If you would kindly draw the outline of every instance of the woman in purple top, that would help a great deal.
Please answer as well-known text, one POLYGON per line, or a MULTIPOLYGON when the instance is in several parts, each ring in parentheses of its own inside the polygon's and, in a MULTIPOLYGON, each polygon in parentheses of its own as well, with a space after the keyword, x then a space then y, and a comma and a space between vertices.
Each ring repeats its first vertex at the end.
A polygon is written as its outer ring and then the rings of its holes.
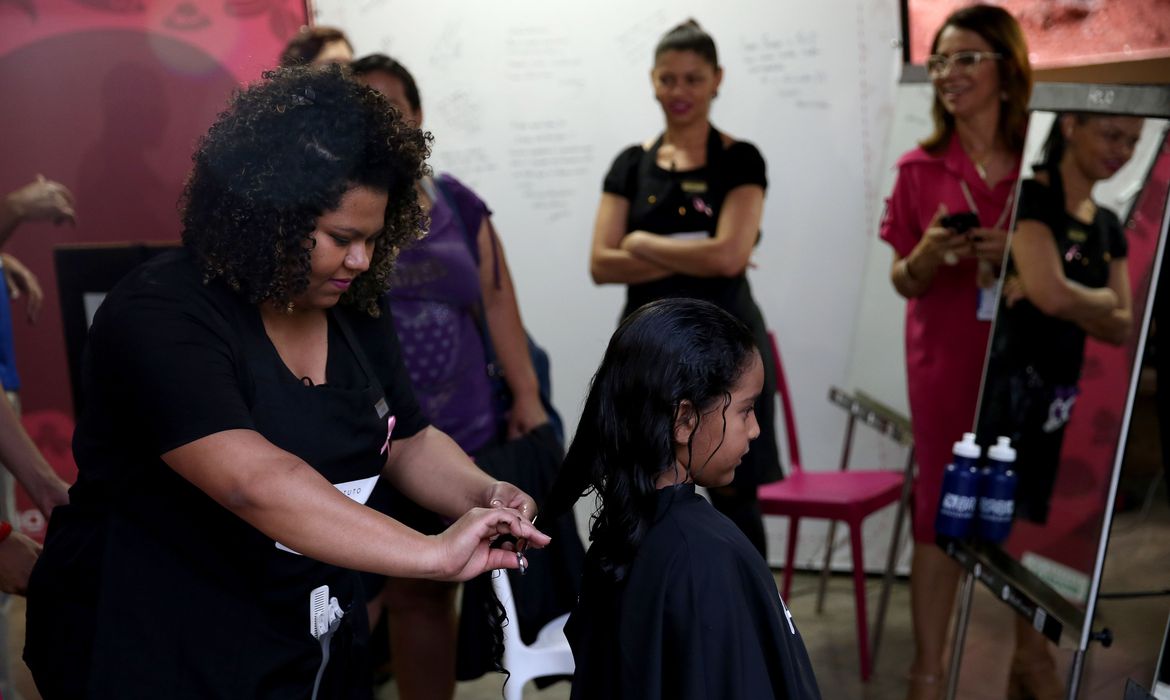
MULTIPOLYGON (((513 399, 504 437, 513 439, 547 422, 509 272, 485 202, 455 178, 447 174, 418 181, 419 201, 432 220, 427 236, 400 253, 390 288, 392 316, 415 393, 426 418, 453 438, 470 455, 501 437, 486 365, 480 318, 485 320, 495 354, 513 399)), ((393 621, 390 631, 392 661, 400 698, 451 698, 454 692, 456 634, 455 585, 428 581, 389 578, 382 597, 393 621)), ((356 79, 381 92, 409 123, 420 125, 423 117, 418 89, 410 73, 397 61, 377 53, 352 64, 356 79)), ((437 516, 399 498, 392 506, 395 515, 423 531, 444 529, 437 516)))

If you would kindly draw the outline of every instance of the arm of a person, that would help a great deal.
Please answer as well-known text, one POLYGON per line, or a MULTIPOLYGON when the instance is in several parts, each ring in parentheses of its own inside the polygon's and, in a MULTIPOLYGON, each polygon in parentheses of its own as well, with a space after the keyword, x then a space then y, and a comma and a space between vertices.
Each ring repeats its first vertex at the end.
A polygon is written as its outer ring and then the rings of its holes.
POLYGON ((58 224, 67 221, 73 223, 75 219, 72 194, 62 185, 38 175, 36 180, 15 191, 8 193, 0 203, 0 247, 4 244, 22 222, 29 220, 51 220, 58 224))
POLYGON ((594 227, 590 261, 590 273, 595 284, 637 284, 665 278, 675 273, 668 268, 636 256, 622 248, 623 237, 628 237, 625 230, 630 206, 629 200, 619 195, 607 192, 602 194, 594 227))
MULTIPOLYGON (((476 509, 460 513, 460 520, 440 536, 428 537, 346 497, 308 464, 271 444, 256 431, 236 429, 217 432, 166 452, 161 457, 171 468, 224 507, 271 538, 307 556, 339 566, 406 578, 463 579, 489 568, 518 567, 515 554, 488 551, 487 543, 494 534, 508 532, 542 546, 548 540, 517 512, 506 508, 476 509)), ((400 459, 410 460, 415 452, 395 442, 395 449, 400 451, 400 459)))
POLYGON ((26 593, 31 572, 41 551, 40 545, 20 532, 12 531, 0 541, 0 592, 21 595, 26 593))
POLYGON ((23 296, 26 300, 26 315, 30 324, 35 322, 43 303, 44 294, 36 275, 18 259, 7 253, 0 253, 0 261, 2 261, 4 274, 10 299, 14 301, 19 299, 23 296))
POLYGON ((746 269, 758 234, 763 211, 764 191, 760 185, 746 184, 732 189, 725 198, 716 227, 716 235, 712 238, 683 240, 640 232, 630 233, 621 242, 621 247, 640 259, 651 262, 679 273, 697 277, 732 277, 740 275, 746 269))
POLYGON ((535 501, 510 483, 498 481, 480 469, 450 437, 432 426, 428 427, 407 438, 394 440, 383 474, 396 489, 422 507, 450 518, 457 517, 469 509, 476 507, 506 507, 520 512, 529 520, 536 514, 535 501))
POLYGON ((1118 299, 1118 305, 1109 314, 1095 318, 1080 321, 1078 325, 1090 336, 1107 343, 1119 346, 1125 344, 1130 337, 1133 325, 1132 308, 1132 296, 1126 259, 1113 259, 1110 263, 1110 267, 1108 287, 1113 290, 1118 299))
POLYGON ((489 216, 484 216, 476 238, 479 251, 479 275, 486 323, 494 351, 513 399, 508 425, 508 438, 515 438, 547 422, 548 418, 540 399, 538 379, 528 350, 527 336, 523 326, 512 281, 501 242, 495 234, 489 216))
POLYGON ((957 235, 951 230, 941 226, 940 220, 949 213, 945 205, 940 204, 923 234, 908 254, 900 257, 896 251, 890 273, 891 281, 897 292, 905 298, 909 299, 921 296, 931 288, 934 279, 949 253, 958 259, 972 254, 970 242, 963 236, 957 235))
POLYGON ((68 485, 57 474, 43 457, 21 424, 19 419, 0 389, 0 460, 12 473, 15 478, 25 489, 39 510, 47 517, 56 506, 68 503, 68 485))
POLYGON ((1026 298, 1046 315, 1076 322, 1098 319, 1107 316, 1118 307, 1119 296, 1112 288, 1089 288, 1066 278, 1063 271, 1062 258, 1049 227, 1041 222, 1029 219, 1018 222, 1012 241, 1011 254, 1026 298))

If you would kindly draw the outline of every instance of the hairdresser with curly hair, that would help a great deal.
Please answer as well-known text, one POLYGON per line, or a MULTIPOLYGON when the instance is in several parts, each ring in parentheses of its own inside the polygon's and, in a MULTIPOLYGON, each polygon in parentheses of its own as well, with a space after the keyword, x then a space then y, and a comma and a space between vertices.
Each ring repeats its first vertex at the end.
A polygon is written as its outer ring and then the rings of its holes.
POLYGON ((183 198, 183 249, 159 256, 131 273, 104 301, 91 328, 84 371, 86 405, 73 442, 80 475, 69 506, 58 509, 30 585, 27 659, 43 696, 105 698, 357 698, 370 696, 363 651, 367 628, 363 593, 355 569, 403 577, 463 580, 490 569, 518 567, 522 557, 488 544, 504 532, 542 546, 548 539, 530 526, 535 504, 526 494, 479 471, 451 439, 422 420, 382 298, 395 255, 424 228, 413 185, 425 170, 426 136, 398 119, 379 95, 332 68, 286 68, 238 94, 198 147, 183 198), (421 505, 456 520, 445 532, 428 538, 361 504, 380 475, 421 505))

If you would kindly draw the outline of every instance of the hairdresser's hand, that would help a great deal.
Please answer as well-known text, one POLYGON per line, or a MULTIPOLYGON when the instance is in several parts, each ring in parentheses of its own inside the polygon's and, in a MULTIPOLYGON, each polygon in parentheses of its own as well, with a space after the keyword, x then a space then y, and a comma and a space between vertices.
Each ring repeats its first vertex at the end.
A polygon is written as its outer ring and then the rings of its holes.
POLYGON ((0 254, 0 260, 3 264, 4 274, 10 299, 16 300, 26 295, 26 314, 29 322, 34 324, 42 306, 44 295, 37 276, 17 259, 7 253, 0 254))
POLYGON ((3 593, 23 595, 26 593, 29 579, 32 569, 42 549, 40 545, 23 534, 13 531, 0 544, 0 589, 3 593))
POLYGON ((56 224, 67 222, 75 225, 75 216, 73 195, 64 185, 47 179, 42 175, 38 175, 36 180, 21 188, 10 193, 7 198, 7 204, 18 220, 49 220, 56 224))
POLYGON ((549 422, 549 417, 543 406, 538 392, 533 392, 515 396, 510 412, 507 427, 507 440, 513 440, 549 422))
POLYGON ((1002 229, 984 228, 971 229, 968 235, 973 244, 976 257, 991 263, 993 267, 998 268, 1002 265, 1008 238, 1008 232, 1002 229))
POLYGON ((504 481, 496 481, 485 495, 481 505, 490 508, 503 508, 512 509, 518 512, 529 522, 536 516, 537 508, 533 498, 512 484, 504 481))
POLYGON ((496 569, 519 569, 522 556, 507 549, 490 547, 493 540, 502 535, 510 535, 518 540, 526 540, 530 546, 543 547, 549 543, 550 538, 536 529, 519 511, 509 508, 475 508, 466 513, 442 533, 431 538, 434 548, 432 553, 436 561, 434 578, 438 580, 466 581, 484 572, 496 569))

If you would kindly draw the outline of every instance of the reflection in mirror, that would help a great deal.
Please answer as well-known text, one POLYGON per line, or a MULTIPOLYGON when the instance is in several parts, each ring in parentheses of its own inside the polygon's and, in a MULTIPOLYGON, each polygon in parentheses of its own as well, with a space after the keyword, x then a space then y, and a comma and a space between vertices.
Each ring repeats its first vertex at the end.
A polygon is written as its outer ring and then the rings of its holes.
POLYGON ((1144 311, 1167 195, 1162 191, 1153 211, 1143 202, 1140 217, 1128 215, 1153 167, 1170 167, 1164 147, 1167 121, 1112 114, 1036 112, 1031 119, 1025 161, 1033 166, 1022 173, 1013 234, 1003 275, 1003 287, 992 334, 978 417, 979 442, 987 447, 1006 435, 1016 448, 1015 529, 1003 548, 1067 599, 1086 602, 1106 508, 1144 311))

